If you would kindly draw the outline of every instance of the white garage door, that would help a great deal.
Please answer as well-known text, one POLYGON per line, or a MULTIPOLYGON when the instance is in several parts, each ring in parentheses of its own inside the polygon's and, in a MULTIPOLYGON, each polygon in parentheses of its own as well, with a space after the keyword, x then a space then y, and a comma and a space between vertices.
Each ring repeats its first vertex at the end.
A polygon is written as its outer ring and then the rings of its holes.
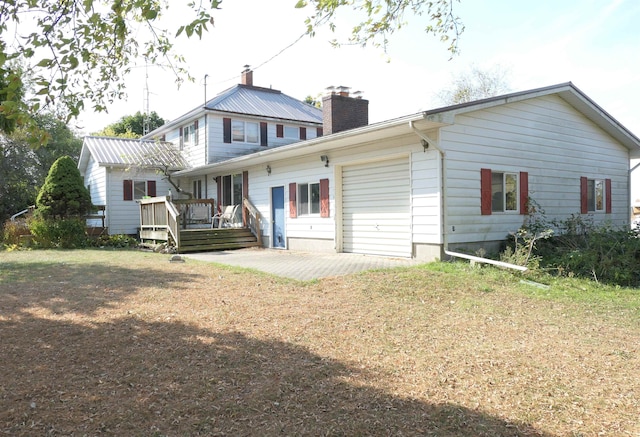
POLYGON ((344 167, 342 178, 343 200, 343 251, 346 252, 392 256, 411 257, 410 204, 410 169, 408 157, 394 160, 344 167))

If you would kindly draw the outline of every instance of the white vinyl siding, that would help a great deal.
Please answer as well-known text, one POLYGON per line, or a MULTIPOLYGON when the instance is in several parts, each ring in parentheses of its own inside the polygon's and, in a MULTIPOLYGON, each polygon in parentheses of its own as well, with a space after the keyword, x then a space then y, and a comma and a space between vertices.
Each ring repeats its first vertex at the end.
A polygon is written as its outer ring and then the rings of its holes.
POLYGON ((410 257, 412 253, 411 248, 410 189, 410 169, 408 157, 398 159, 343 167, 342 173, 343 227, 343 251, 348 252, 379 255, 410 257))
POLYGON ((518 214, 496 214, 488 216, 480 216, 480 168, 488 168, 497 172, 529 172, 529 196, 545 211, 549 220, 557 218, 563 220, 571 215, 580 213, 580 177, 586 176, 592 179, 612 178, 613 213, 604 217, 619 226, 628 221, 628 208, 620 208, 620 205, 628 205, 627 185, 625 175, 629 166, 628 151, 588 119, 559 97, 553 95, 494 107, 456 116, 456 124, 442 129, 440 140, 446 154, 447 197, 446 203, 448 243, 459 243, 503 240, 522 225, 523 217, 518 214))

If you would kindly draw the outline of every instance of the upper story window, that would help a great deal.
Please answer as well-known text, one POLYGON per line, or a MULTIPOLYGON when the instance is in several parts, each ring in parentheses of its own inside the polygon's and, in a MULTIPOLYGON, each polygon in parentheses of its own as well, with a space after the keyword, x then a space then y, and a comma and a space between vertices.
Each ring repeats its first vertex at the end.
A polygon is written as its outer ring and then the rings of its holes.
POLYGON ((198 144, 198 124, 197 119, 195 122, 185 126, 181 127, 181 135, 180 142, 181 148, 196 145, 198 144))
POLYGON ((305 183, 303 184, 298 184, 298 200, 297 209, 298 215, 305 215, 320 214, 320 183, 305 183))
POLYGON ((232 134, 232 142, 258 143, 260 138, 259 133, 259 124, 256 122, 248 122, 237 120, 232 120, 232 124, 231 128, 232 134))

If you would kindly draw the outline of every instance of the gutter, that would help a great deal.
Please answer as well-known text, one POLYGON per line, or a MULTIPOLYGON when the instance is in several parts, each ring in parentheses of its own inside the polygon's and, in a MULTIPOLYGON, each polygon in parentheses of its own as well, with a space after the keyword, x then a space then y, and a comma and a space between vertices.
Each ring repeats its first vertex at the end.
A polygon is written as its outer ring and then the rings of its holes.
POLYGON ((425 151, 428 147, 433 146, 435 150, 439 152, 439 164, 441 171, 440 173, 442 178, 441 183, 442 189, 441 202, 442 206, 441 219, 442 227, 441 231, 443 240, 443 250, 446 255, 453 257, 467 259, 473 262, 477 262, 495 265, 501 267, 508 268, 520 271, 528 271, 527 267, 517 265, 480 257, 461 253, 448 250, 448 235, 447 228, 448 218, 446 204, 447 194, 446 159, 446 155, 436 142, 417 129, 414 124, 414 119, 408 122, 411 129, 422 140, 425 151))

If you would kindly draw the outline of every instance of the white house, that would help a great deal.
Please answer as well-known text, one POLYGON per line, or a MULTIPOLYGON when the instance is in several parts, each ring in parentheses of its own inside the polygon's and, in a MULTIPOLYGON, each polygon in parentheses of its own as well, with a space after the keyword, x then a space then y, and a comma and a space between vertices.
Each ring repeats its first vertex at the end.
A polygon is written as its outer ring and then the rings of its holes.
MULTIPOLYGON (((156 163, 162 162, 171 171, 185 168, 186 164, 182 159, 180 154, 172 151, 172 144, 163 144, 153 141, 144 141, 133 139, 88 136, 84 138, 78 168, 90 193, 92 204, 105 206, 105 226, 110 234, 136 234, 140 222, 138 200, 146 196, 166 195, 171 187, 156 163)), ((98 226, 97 222, 88 224, 98 226)))
MULTIPOLYGON (((135 201, 145 196, 165 195, 172 188, 158 168, 157 163, 165 163, 169 171, 187 168, 195 168, 247 154, 266 150, 322 135, 322 111, 314 106, 297 100, 277 90, 253 86, 253 72, 247 68, 242 74, 242 82, 226 90, 180 117, 151 132, 140 140, 102 137, 85 137, 78 167, 91 194, 93 204, 105 206, 108 234, 135 234, 140 224, 139 209, 135 201), (168 145, 173 145, 178 152, 174 152, 168 145)), ((217 189, 225 195, 225 205, 239 203, 241 195, 241 179, 239 175, 228 175, 212 186, 211 180, 200 176, 182 178, 178 181, 183 192, 188 192, 194 199, 211 198, 220 199, 217 189)), ((180 192, 174 189, 173 195, 180 198, 180 192)))
MULTIPOLYGON (((325 135, 274 148, 252 149, 250 153, 179 171, 175 176, 185 181, 200 180, 208 186, 207 194, 226 205, 243 192, 262 214, 262 238, 267 247, 328 252, 346 252, 407 257, 429 260, 440 258, 449 250, 491 249, 522 225, 527 213, 527 199, 533 199, 546 213, 547 218, 563 219, 575 214, 621 226, 628 225, 630 216, 629 161, 640 156, 640 140, 572 84, 566 83, 423 112, 391 120, 337 132, 324 130, 325 135)), ((332 107, 334 99, 353 104, 354 110, 343 109, 343 115, 361 111, 361 100, 334 93, 322 100, 324 107, 332 107)))

